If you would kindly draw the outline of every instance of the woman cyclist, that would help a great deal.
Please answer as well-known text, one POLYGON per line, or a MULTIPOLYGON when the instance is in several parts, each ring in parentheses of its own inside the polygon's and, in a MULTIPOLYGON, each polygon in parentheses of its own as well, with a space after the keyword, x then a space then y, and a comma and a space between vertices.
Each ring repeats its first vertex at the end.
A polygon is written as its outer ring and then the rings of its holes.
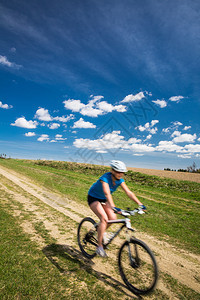
POLYGON ((116 219, 115 211, 120 213, 120 209, 116 208, 113 201, 112 194, 119 186, 123 189, 129 198, 137 203, 141 208, 145 210, 146 208, 138 199, 134 193, 128 188, 123 178, 124 173, 127 172, 126 166, 122 161, 113 160, 110 164, 111 168, 111 172, 108 172, 101 176, 90 188, 88 194, 88 203, 91 209, 98 217, 100 221, 98 228, 98 246, 96 252, 99 256, 106 257, 107 255, 103 248, 103 236, 108 226, 107 221, 116 219))

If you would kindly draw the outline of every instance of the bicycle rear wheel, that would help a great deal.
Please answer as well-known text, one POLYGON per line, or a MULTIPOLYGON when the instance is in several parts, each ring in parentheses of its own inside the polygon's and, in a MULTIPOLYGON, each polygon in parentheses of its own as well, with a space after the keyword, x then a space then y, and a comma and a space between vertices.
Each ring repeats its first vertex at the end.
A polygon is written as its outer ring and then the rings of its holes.
POLYGON ((154 256, 152 252, 147 245, 143 242, 139 240, 135 239, 131 239, 130 242, 126 241, 120 249, 118 257, 118 263, 121 276, 123 280, 127 286, 134 294, 139 295, 143 295, 149 293, 154 289, 158 279, 158 269, 156 261, 154 256))
POLYGON ((88 217, 85 217, 80 223, 78 227, 77 237, 78 241, 78 244, 84 256, 90 259, 92 259, 96 254, 96 247, 98 246, 97 235, 97 224, 92 218, 88 217))

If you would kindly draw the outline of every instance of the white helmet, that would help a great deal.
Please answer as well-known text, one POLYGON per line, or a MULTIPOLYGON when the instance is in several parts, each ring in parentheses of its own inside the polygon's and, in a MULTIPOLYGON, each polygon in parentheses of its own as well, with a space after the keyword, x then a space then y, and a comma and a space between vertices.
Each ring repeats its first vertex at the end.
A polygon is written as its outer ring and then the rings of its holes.
POLYGON ((112 160, 110 163, 111 168, 118 172, 127 172, 127 170, 126 166, 122 161, 112 160))

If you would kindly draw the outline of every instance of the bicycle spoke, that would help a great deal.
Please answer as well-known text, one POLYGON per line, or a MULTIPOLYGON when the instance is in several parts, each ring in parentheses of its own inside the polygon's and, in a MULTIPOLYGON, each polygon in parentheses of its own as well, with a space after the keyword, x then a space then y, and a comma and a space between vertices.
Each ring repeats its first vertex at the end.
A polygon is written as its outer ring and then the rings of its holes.
POLYGON ((84 218, 79 225, 78 230, 78 243, 81 250, 84 255, 88 258, 93 258, 96 254, 97 238, 96 224, 94 220, 90 218, 84 218))
POLYGON ((120 272, 124 281, 127 285, 134 293, 139 294, 143 294, 147 293, 152 290, 154 286, 157 279, 157 268, 155 265, 155 260, 152 253, 146 247, 142 242, 140 243, 134 241, 129 243, 126 241, 120 250, 119 257, 119 264, 120 272))

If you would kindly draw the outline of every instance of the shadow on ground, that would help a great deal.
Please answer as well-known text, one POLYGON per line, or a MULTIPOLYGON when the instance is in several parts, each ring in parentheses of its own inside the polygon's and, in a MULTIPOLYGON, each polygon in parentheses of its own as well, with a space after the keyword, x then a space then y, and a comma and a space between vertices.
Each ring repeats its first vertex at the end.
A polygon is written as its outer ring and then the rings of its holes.
POLYGON ((129 298, 136 299, 143 299, 140 297, 133 295, 131 297, 130 292, 128 293, 125 291, 128 290, 126 286, 117 280, 106 274, 95 270, 91 267, 94 265, 94 262, 84 257, 81 252, 74 248, 70 246, 66 245, 55 244, 51 244, 42 249, 42 250, 45 255, 50 261, 59 271, 60 272, 64 274, 71 274, 81 268, 85 269, 87 272, 94 276, 99 280, 108 285, 114 288, 128 296, 129 298), (68 268, 68 264, 72 264, 70 263, 76 263, 77 265, 77 269, 76 267, 68 268), (65 263, 59 259, 61 258, 65 258, 65 263))

